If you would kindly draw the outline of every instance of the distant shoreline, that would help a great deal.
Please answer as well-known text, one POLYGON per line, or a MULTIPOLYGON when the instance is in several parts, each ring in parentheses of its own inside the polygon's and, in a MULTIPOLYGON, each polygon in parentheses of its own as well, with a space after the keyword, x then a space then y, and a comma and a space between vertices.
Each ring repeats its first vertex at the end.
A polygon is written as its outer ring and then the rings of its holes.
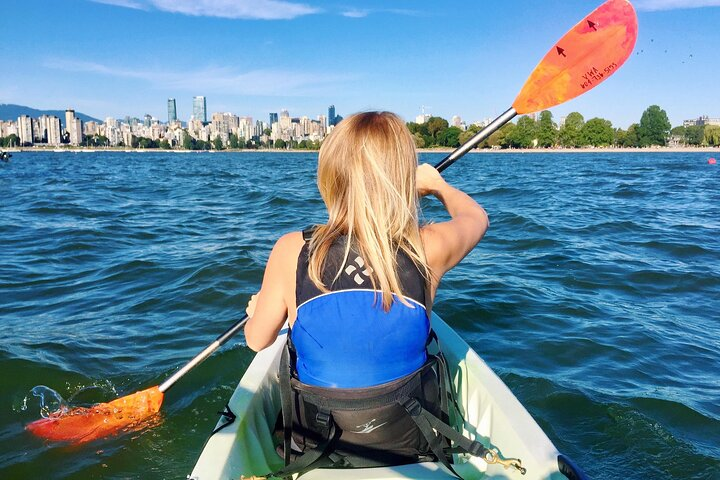
MULTIPOLYGON (((543 148, 521 149, 475 149, 468 153, 517 153, 521 154, 556 153, 662 153, 716 153, 720 154, 720 147, 653 147, 643 148, 635 147, 629 148, 611 147, 605 148, 543 148)), ((455 150, 444 148, 442 149, 418 149, 418 153, 450 153, 455 150)))
MULTIPOLYGON (((543 148, 521 149, 474 149, 468 153, 488 154, 495 153, 508 154, 512 153, 519 154, 534 154, 543 153, 548 154, 563 153, 716 153, 720 156, 720 147, 659 147, 639 148, 635 147, 629 148, 609 147, 605 148, 543 148)), ((107 148, 73 147, 56 148, 52 147, 25 147, 19 148, 15 147, 2 150, 10 153, 25 152, 83 153, 121 152, 132 153, 220 153, 224 152, 237 153, 317 153, 317 150, 288 149, 237 149, 213 150, 154 149, 132 149, 112 147, 107 148)), ((434 148, 430 149, 422 148, 417 149, 418 153, 449 153, 455 150, 450 148, 434 148)))

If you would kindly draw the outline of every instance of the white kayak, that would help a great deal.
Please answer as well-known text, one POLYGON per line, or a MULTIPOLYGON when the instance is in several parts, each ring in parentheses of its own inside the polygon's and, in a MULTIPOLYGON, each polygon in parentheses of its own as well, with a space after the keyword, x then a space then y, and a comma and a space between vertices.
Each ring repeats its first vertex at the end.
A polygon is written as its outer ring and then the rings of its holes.
MULTIPOLYGON (((585 475, 562 455, 509 389, 475 352, 437 315, 433 314, 432 327, 438 336, 441 348, 447 359, 465 421, 462 427, 464 435, 498 451, 501 458, 520 458, 527 472, 524 476, 514 468, 506 469, 500 464, 489 465, 479 457, 454 455, 453 468, 465 479, 501 478, 524 479, 584 479, 585 475)), ((228 403, 228 407, 236 416, 235 420, 209 438, 190 476, 189 480, 236 480, 243 476, 262 475, 283 467, 283 462, 275 450, 272 434, 281 407, 279 390, 278 367, 287 332, 285 328, 273 345, 256 355, 228 403)), ((457 478, 441 464, 428 462, 401 466, 335 470, 329 469, 316 469, 302 475, 303 480, 333 480, 341 477, 345 480, 366 479, 378 480, 391 479, 446 479, 457 478)), ((227 418, 221 418, 218 427, 228 422, 227 418)))

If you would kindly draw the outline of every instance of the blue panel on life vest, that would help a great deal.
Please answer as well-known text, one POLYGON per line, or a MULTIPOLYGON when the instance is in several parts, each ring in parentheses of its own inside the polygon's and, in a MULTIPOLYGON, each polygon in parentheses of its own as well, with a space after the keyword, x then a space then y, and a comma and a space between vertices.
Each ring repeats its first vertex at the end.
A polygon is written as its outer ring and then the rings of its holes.
POLYGON ((388 312, 383 311, 380 293, 371 290, 343 290, 320 295, 298 307, 297 318, 292 329, 292 340, 297 353, 297 371, 300 382, 323 387, 348 388, 358 388, 378 385, 392 381, 414 372, 424 364, 426 359, 426 343, 430 326, 425 307, 410 299, 410 308, 396 299, 388 312))

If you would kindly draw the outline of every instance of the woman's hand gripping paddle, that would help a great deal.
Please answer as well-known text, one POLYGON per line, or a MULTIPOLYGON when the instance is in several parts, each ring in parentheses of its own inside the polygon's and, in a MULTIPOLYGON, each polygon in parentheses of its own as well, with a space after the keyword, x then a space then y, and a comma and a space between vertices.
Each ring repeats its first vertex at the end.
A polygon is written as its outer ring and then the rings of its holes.
POLYGON ((609 0, 587 16, 556 43, 537 66, 528 79, 511 107, 486 127, 436 165, 436 169, 441 172, 517 115, 541 111, 568 101, 590 90, 607 79, 621 67, 632 53, 637 37, 638 30, 637 17, 633 7, 627 0, 609 0))
MULTIPOLYGON (((443 170, 511 119, 518 114, 530 113, 555 106, 588 91, 612 75, 628 58, 634 46, 637 34, 637 20, 633 7, 625 0, 609 0, 579 23, 556 44, 535 69, 510 109, 436 166, 439 171, 443 170)), ((246 317, 236 323, 199 354, 161 385, 88 408, 78 408, 57 412, 46 418, 31 423, 25 428, 37 436, 48 440, 78 444, 101 438, 134 426, 158 412, 162 404, 164 393, 187 372, 201 362, 242 329, 247 321, 246 317)))
POLYGON ((89 408, 79 407, 53 413, 48 417, 32 422, 26 426, 26 430, 41 438, 56 442, 79 444, 102 438, 136 426, 157 413, 161 406, 165 392, 189 371, 208 357, 242 329, 248 321, 247 315, 234 324, 207 347, 184 366, 160 385, 119 398, 107 403, 102 403, 89 408))

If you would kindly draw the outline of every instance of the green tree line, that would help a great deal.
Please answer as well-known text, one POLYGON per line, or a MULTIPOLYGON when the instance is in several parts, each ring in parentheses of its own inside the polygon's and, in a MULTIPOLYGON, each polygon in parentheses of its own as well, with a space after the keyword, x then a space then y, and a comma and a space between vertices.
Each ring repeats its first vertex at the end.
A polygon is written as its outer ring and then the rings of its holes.
MULTIPOLYGON (((575 112, 569 114, 560 128, 556 123, 550 110, 541 112, 536 120, 528 116, 522 116, 514 123, 508 123, 479 145, 478 148, 547 148, 560 147, 569 148, 592 147, 634 147, 665 146, 672 140, 684 145, 705 146, 720 146, 720 126, 677 127, 672 129, 666 112, 657 105, 653 105, 644 111, 639 122, 631 125, 627 130, 613 127, 611 121, 601 118, 593 118, 586 121, 582 114, 575 112)), ((448 147, 454 148, 465 142, 482 129, 472 124, 465 132, 456 127, 450 127, 447 121, 439 117, 432 117, 422 124, 411 122, 407 124, 418 148, 448 147)))
POLYGON ((6 137, 0 137, 0 148, 9 148, 16 147, 20 146, 20 141, 19 137, 15 134, 11 134, 6 137))

